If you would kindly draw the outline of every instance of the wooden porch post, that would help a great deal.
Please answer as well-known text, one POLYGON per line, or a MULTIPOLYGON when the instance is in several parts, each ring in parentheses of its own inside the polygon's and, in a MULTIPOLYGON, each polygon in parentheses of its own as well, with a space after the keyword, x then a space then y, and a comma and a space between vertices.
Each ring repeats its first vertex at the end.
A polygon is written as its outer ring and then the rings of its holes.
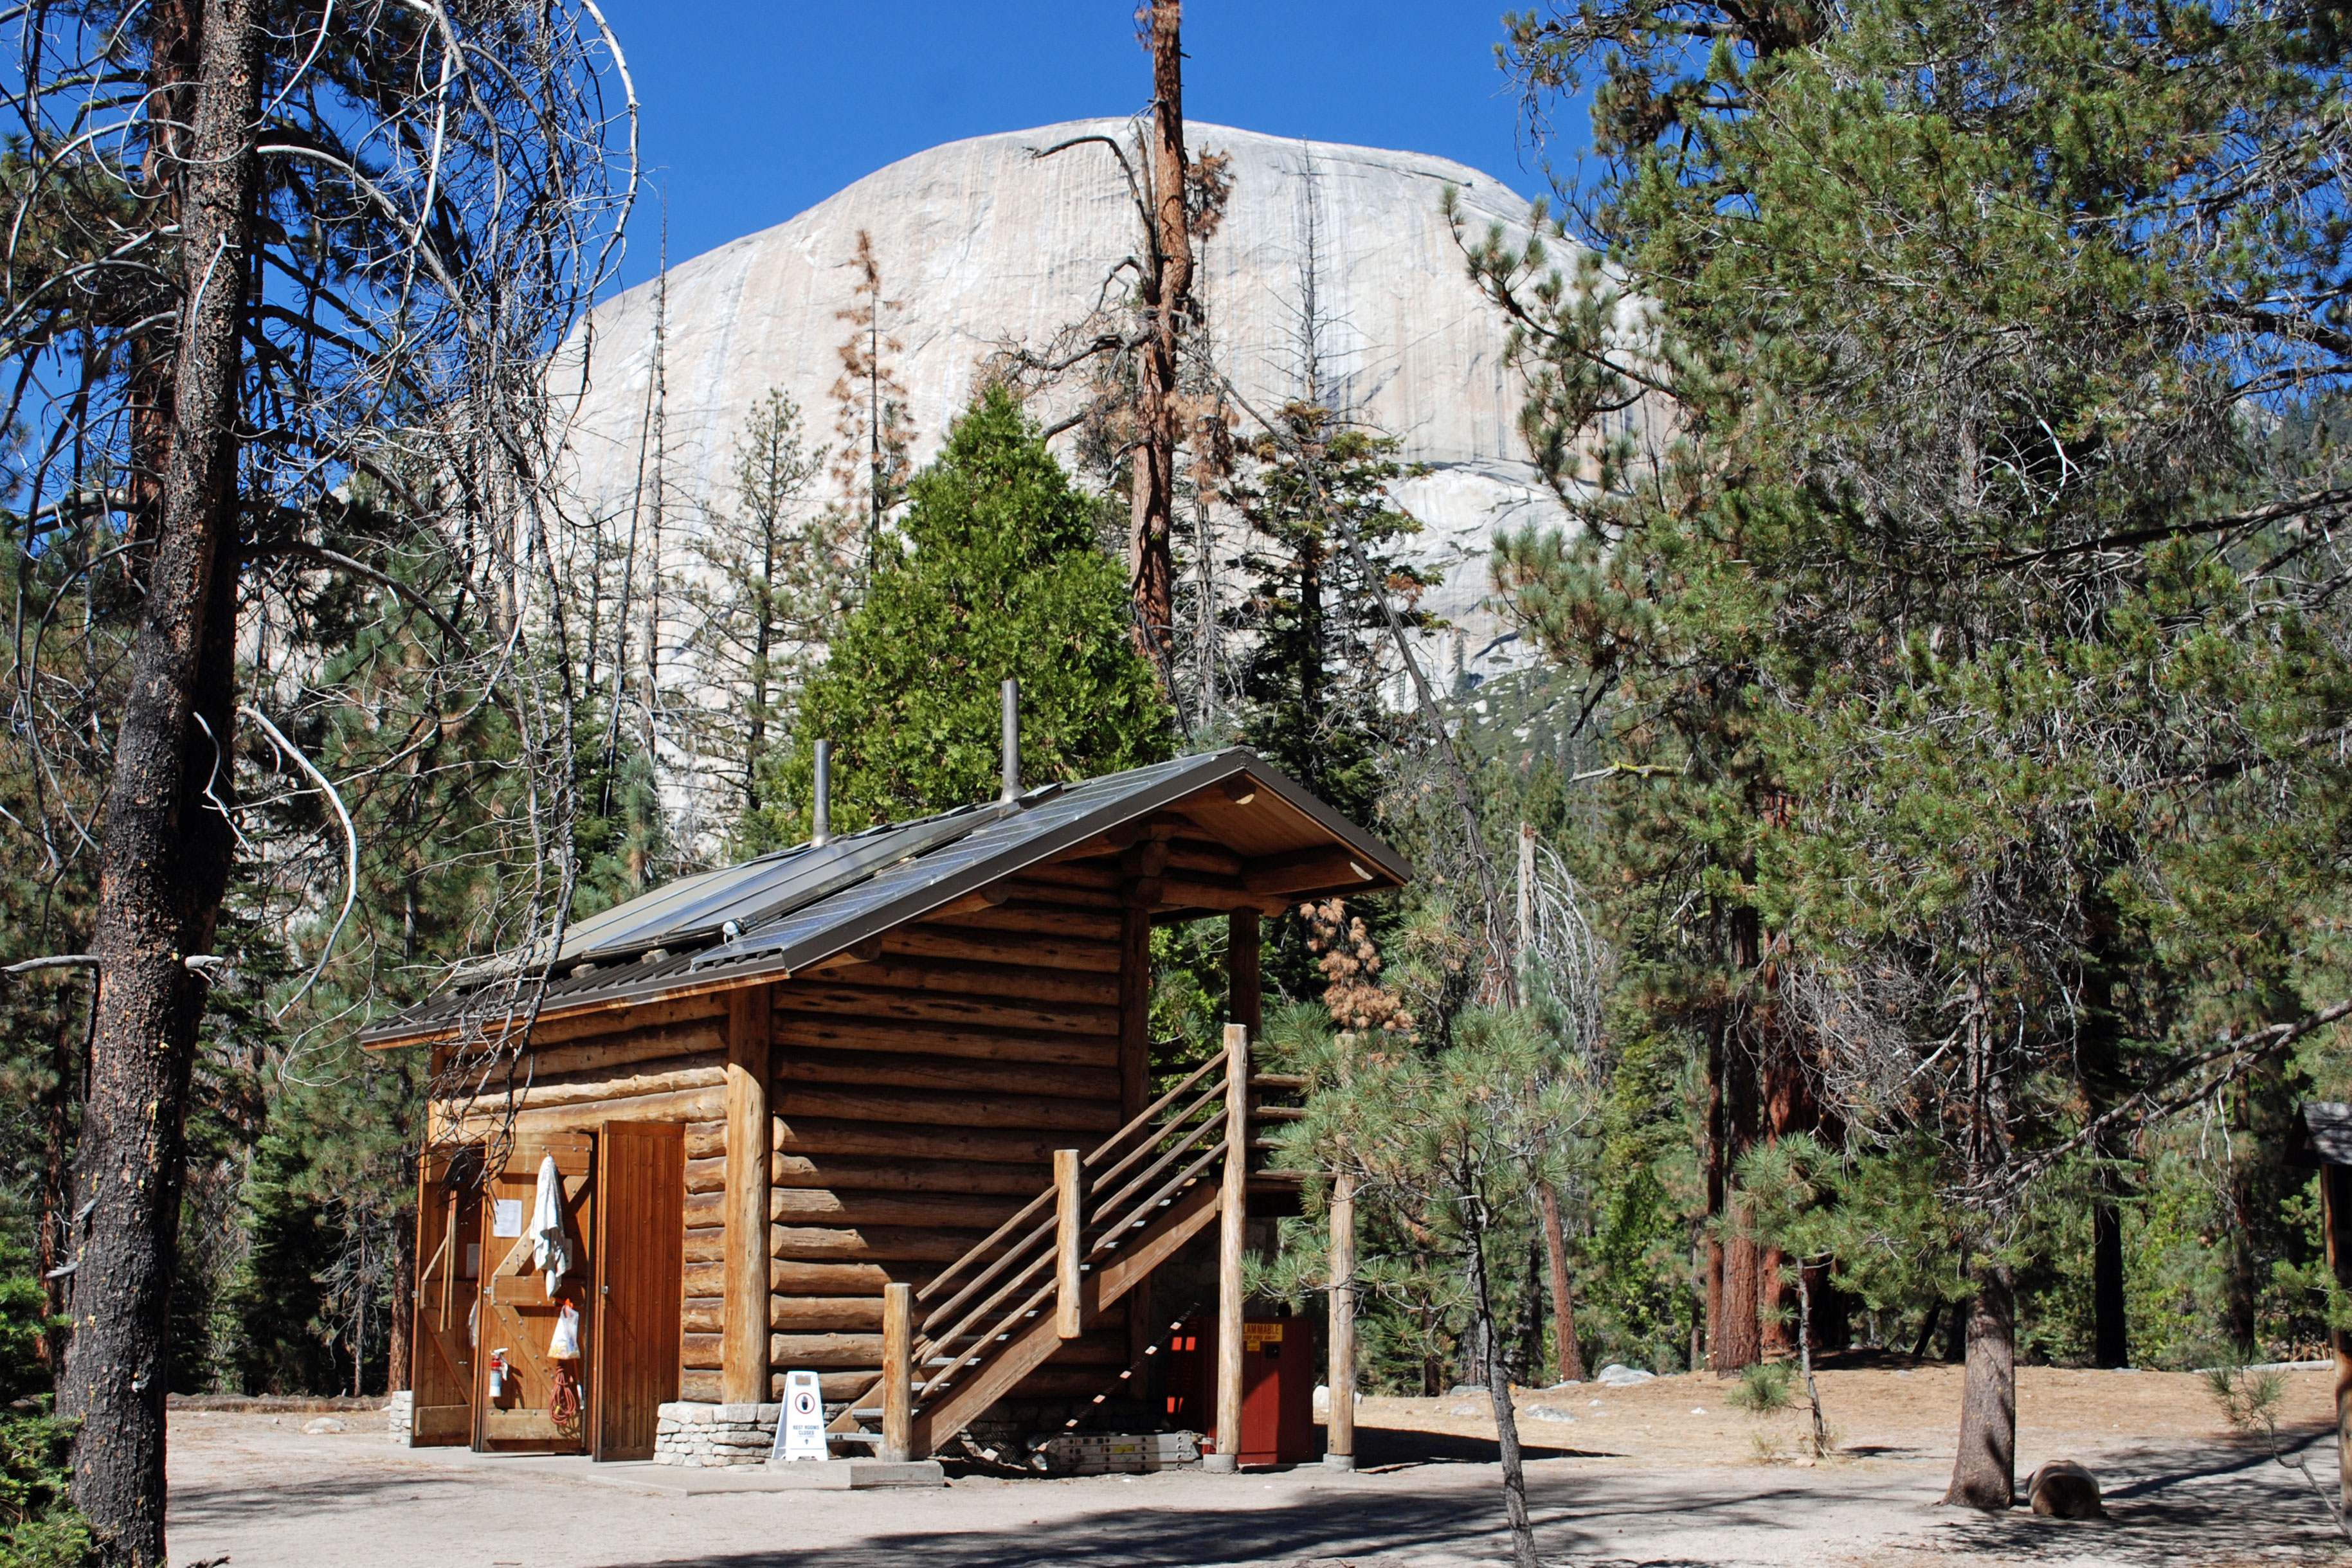
MULTIPOLYGON (((1150 910, 1132 903, 1122 909, 1119 956, 1119 1029, 1118 1061, 1121 1124, 1139 1115, 1150 1100, 1150 1012, 1152 988, 1150 910)), ((1155 1318, 1151 1281, 1148 1275, 1126 1297, 1129 1364, 1144 1362, 1154 1337, 1155 1318)), ((1133 1392, 1148 1399, 1154 1396, 1151 1388, 1139 1387, 1133 1392)))
POLYGON ((1225 1154, 1220 1213, 1218 1354, 1216 1372, 1216 1451, 1203 1458, 1204 1469, 1214 1474, 1237 1471, 1243 1402, 1244 1301, 1242 1276, 1245 1225, 1250 1030, 1241 1023, 1228 1023, 1223 1035, 1227 1071, 1225 1154))
MULTIPOLYGON (((2352 1288, 2352 1168, 2326 1163, 2322 1166, 2323 1230, 2326 1257, 2338 1287, 2352 1288)), ((2335 1363, 2335 1396, 2339 1461, 2339 1507, 2352 1509, 2352 1333, 2332 1328, 2330 1335, 2335 1363)))
POLYGON ((1056 1327, 1060 1339, 1077 1339, 1084 1330, 1082 1243, 1084 1218, 1083 1154, 1074 1150, 1054 1150, 1053 1165, 1057 1212, 1056 1257, 1056 1327))
POLYGON ((904 1463, 921 1457, 913 1453, 912 1364, 913 1285, 893 1281, 883 1288, 882 1439, 878 1457, 887 1462, 904 1463))
POLYGON ((1354 1469, 1355 1311, 1355 1230, 1352 1175, 1345 1170, 1334 1173, 1329 1206, 1328 1376, 1328 1408, 1325 1463, 1328 1468, 1343 1470, 1354 1469))
POLYGON ((755 1405, 771 1401, 769 1354, 769 1218, 772 1124, 770 1103, 771 988, 760 984, 730 992, 728 1023, 727 1120, 721 1402, 755 1405))
POLYGON ((1262 1033, 1262 931, 1260 912, 1255 909, 1240 909, 1229 914, 1228 973, 1228 1015, 1231 1021, 1245 1027, 1253 1041, 1262 1033))

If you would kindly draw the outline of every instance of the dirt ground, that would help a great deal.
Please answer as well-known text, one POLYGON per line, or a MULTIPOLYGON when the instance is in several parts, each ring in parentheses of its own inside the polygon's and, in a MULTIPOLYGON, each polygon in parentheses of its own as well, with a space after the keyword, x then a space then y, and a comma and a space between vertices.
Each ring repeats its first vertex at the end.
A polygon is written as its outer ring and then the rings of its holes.
MULTIPOLYGON (((175 1412, 172 1431, 172 1562, 250 1568, 352 1563, 394 1568, 580 1568, 661 1563, 875 1568, 910 1562, 978 1568, 1075 1563, 1135 1568, 1254 1564, 1288 1568, 1441 1568, 1507 1563, 1491 1421, 1482 1396, 1362 1401, 1355 1475, 1307 1467, 1228 1478, 1187 1472, 1055 1480, 958 1476, 947 1489, 914 1491, 687 1493, 688 1471, 396 1448, 374 1417, 345 1416, 350 1431, 311 1436, 300 1416, 175 1412)), ((1893 1568, 2249 1568, 2254 1564, 2352 1562, 2303 1479, 2226 1428, 2193 1375, 2021 1370, 2019 1475, 2052 1457, 2080 1458, 2100 1477, 2112 1518, 2079 1523, 2036 1520, 2021 1508, 1997 1519, 1936 1506, 1948 1472, 1960 1389, 1957 1367, 1826 1369, 1821 1386, 1842 1456, 1812 1466, 1793 1459, 1801 1416, 1751 1419, 1724 1404, 1728 1386, 1709 1376, 1666 1378, 1623 1390, 1588 1385, 1524 1392, 1518 1400, 1539 1549, 1546 1563, 1593 1568, 1886 1564, 1893 1568), (1573 1415, 1572 1422, 1535 1418, 1537 1406, 1573 1415)), ((2329 1373, 2293 1374, 2286 1434, 2332 1481, 2329 1373)))

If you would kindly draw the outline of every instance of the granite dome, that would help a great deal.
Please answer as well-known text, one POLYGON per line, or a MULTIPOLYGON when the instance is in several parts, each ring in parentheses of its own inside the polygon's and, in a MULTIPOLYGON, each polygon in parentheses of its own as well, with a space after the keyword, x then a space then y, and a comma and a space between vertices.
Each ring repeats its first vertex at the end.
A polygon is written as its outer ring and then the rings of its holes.
MULTIPOLYGON (((877 172, 792 219, 671 268, 667 282, 665 446, 672 491, 724 502, 730 450, 744 412, 771 387, 782 387, 806 410, 812 440, 826 440, 858 231, 870 233, 894 311, 887 317, 924 462, 971 395, 980 361, 1009 342, 1042 343, 1091 309, 1111 268, 1134 245, 1136 224, 1116 162, 1103 147, 1080 147, 1041 161, 1032 152, 1087 133, 1123 136, 1127 121, 1100 119, 976 138, 929 150, 877 172)), ((1445 186, 1456 186, 1474 222, 1524 225, 1528 204, 1496 177, 1444 159, 1192 124, 1192 152, 1226 154, 1235 181, 1223 226, 1201 249, 1198 289, 1221 365, 1255 406, 1276 407, 1300 387, 1300 317, 1312 254, 1326 399, 1404 441, 1405 456, 1431 471, 1399 486, 1398 497, 1429 526, 1416 553, 1446 575, 1430 607, 1468 623, 1473 663, 1493 638, 1493 618, 1479 613, 1487 545, 1497 524, 1549 507, 1516 437, 1517 377, 1501 361, 1505 325, 1471 286, 1439 206, 1445 186)), ((600 305, 564 361, 567 377, 580 374, 582 342, 593 344, 569 442, 578 498, 596 515, 623 513, 639 494, 656 297, 648 283, 600 305)))

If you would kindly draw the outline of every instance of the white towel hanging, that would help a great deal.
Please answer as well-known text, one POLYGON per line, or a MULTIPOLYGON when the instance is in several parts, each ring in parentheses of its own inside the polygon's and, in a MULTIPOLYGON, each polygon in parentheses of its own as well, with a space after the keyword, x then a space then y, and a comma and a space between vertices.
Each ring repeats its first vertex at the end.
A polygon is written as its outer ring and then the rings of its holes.
POLYGON ((564 1226, 562 1179, 552 1155, 544 1155, 538 1176, 531 1230, 534 1268, 544 1271, 546 1294, 552 1298, 574 1262, 572 1245, 564 1226))

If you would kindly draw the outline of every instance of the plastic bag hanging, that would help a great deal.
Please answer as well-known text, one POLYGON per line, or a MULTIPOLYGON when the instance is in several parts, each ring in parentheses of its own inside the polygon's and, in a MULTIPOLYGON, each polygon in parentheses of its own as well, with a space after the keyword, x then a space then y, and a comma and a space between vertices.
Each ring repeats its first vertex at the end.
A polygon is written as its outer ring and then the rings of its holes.
POLYGON ((549 1354, 553 1359, 575 1359, 580 1356, 579 1330, 580 1317, 576 1307, 567 1301, 562 1307, 551 1335, 549 1354))

